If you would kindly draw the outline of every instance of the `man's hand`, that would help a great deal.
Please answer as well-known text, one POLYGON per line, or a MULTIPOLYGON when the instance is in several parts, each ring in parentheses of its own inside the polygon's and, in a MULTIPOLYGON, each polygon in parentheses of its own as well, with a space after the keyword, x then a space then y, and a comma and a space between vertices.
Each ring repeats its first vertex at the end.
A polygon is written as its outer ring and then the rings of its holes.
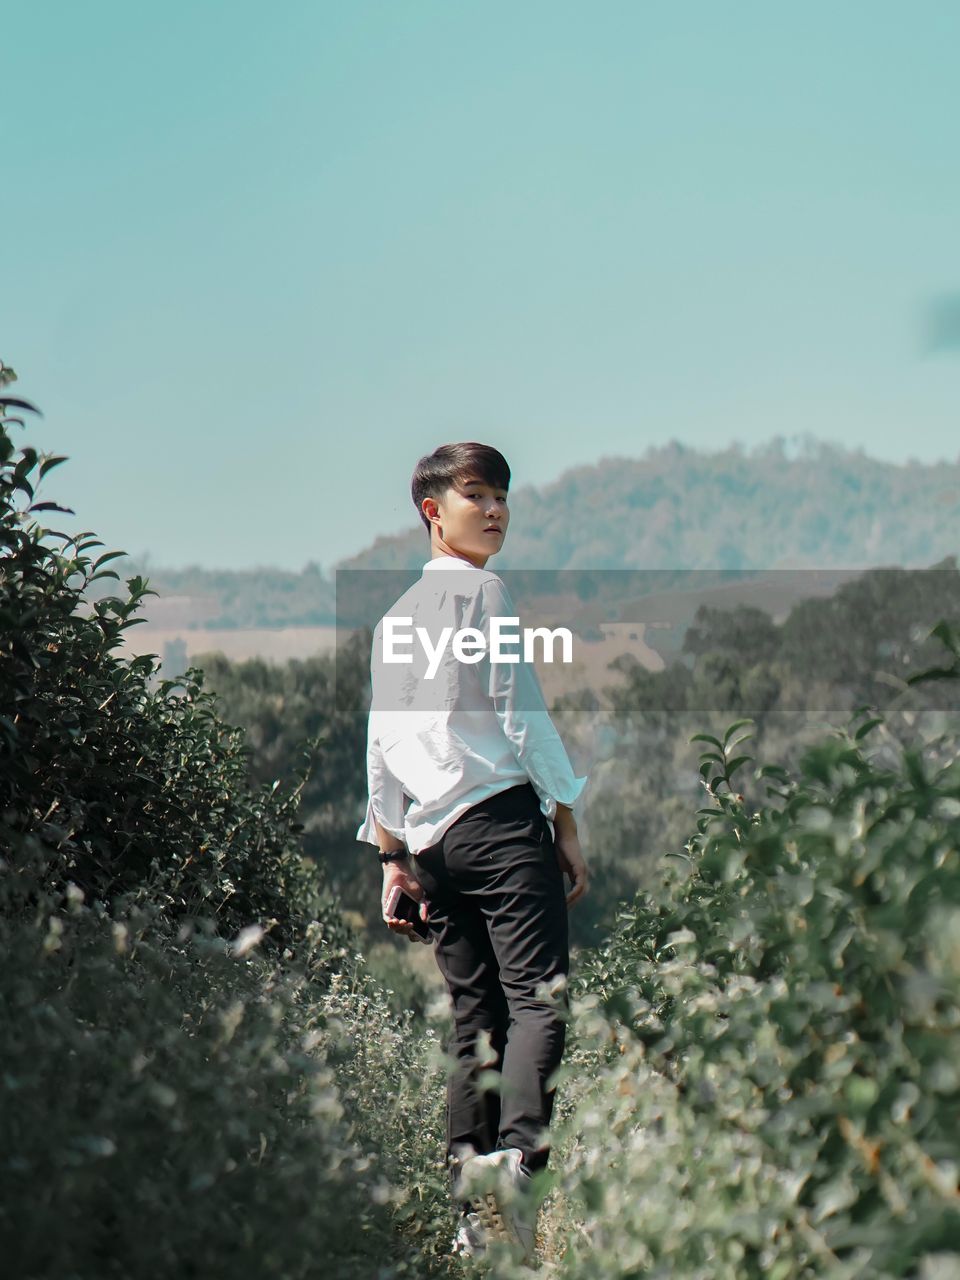
POLYGON ((382 918, 392 931, 405 935, 409 941, 415 941, 414 928, 411 922, 395 917, 388 916, 386 912, 386 903, 391 890, 397 885, 412 898, 420 903, 420 916, 422 920, 427 921, 428 907, 422 888, 405 861, 395 861, 383 864, 383 883, 381 901, 382 918))
POLYGON ((572 887, 566 896, 566 902, 569 907, 582 897, 588 888, 589 874, 583 855, 574 816, 571 809, 567 806, 558 805, 554 821, 554 843, 557 860, 563 874, 569 876, 573 882, 572 887))

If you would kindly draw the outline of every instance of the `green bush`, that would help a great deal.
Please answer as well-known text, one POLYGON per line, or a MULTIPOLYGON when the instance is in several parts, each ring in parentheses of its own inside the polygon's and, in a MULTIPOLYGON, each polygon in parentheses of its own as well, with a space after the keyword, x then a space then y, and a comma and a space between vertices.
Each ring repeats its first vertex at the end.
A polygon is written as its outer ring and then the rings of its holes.
MULTIPOLYGON (((231 945, 211 934, 175 928, 156 905, 117 898, 112 915, 72 885, 58 898, 44 889, 46 851, 27 840, 17 864, 0 867, 0 945, 5 959, 0 1001, 4 1039, 0 1168, 0 1248, 5 1274, 27 1280, 58 1276, 103 1280, 113 1277, 225 1277, 246 1269, 290 1280, 323 1274, 352 1279, 426 1274, 415 1239, 405 1243, 394 1231, 395 1202, 404 1201, 358 1134, 357 1118, 341 1095, 330 1059, 347 1064, 355 1053, 353 1034, 383 1036, 385 1027, 365 1028, 351 1018, 351 1002, 312 981, 309 970, 286 975, 259 953, 255 933, 231 945)), ((303 954, 324 948, 318 926, 304 940, 303 954)), ((376 1099, 354 1099, 366 1115, 376 1099)), ((387 1095, 380 1098, 386 1115, 396 1102, 387 1095)))
POLYGON ((764 1278, 953 1276, 960 1265, 960 762, 955 735, 905 747, 888 739, 868 754, 865 743, 883 721, 858 715, 849 728, 807 750, 796 779, 773 765, 755 771, 769 786, 770 804, 752 811, 729 784, 745 763, 737 724, 702 757, 712 803, 665 885, 624 910, 617 932, 583 965, 578 990, 575 1046, 564 1067, 560 1180, 546 1234, 564 1277, 764 1278))
POLYGON ((276 664, 256 658, 234 663, 218 652, 196 656, 195 664, 204 671, 204 686, 216 694, 218 712, 232 724, 242 726, 252 751, 247 764, 254 783, 265 784, 296 770, 307 740, 314 746, 311 766, 300 793, 303 851, 321 867, 324 877, 345 907, 369 920, 372 916, 377 934, 384 932, 379 912, 380 868, 370 848, 358 845, 355 837, 367 804, 365 744, 370 687, 370 632, 361 632, 342 643, 335 652, 276 664))
MULTIPOLYGON (((207 917, 228 937, 255 921, 272 931, 269 946, 292 950, 311 919, 322 919, 332 963, 349 940, 336 903, 301 850, 296 814, 304 779, 285 789, 278 781, 254 787, 247 777, 248 748, 242 730, 223 724, 199 669, 178 680, 157 680, 155 654, 126 659, 114 652, 149 588, 142 577, 127 579, 128 594, 85 601, 84 589, 115 572, 105 566, 121 552, 90 556, 102 543, 86 532, 73 537, 42 527, 35 517, 58 506, 34 499, 37 483, 64 458, 38 455, 29 445, 17 453, 7 429, 12 420, 0 418, 0 850, 28 833, 57 855, 49 863, 50 887, 74 882, 91 902, 144 886, 171 921, 207 917)), ((0 366, 0 381, 10 382, 13 372, 0 366)), ((0 405, 30 407, 7 396, 0 405)))
MULTIPOLYGON (((4 1272, 23 1280, 233 1276, 243 1267, 289 1280, 321 1273, 349 1279, 439 1275, 450 1229, 442 1175, 442 1083, 438 1044, 393 1012, 394 994, 377 990, 314 863, 303 856, 296 808, 322 736, 306 744, 304 776, 291 787, 251 778, 244 732, 223 723, 197 669, 179 681, 157 679, 153 657, 125 660, 113 652, 148 588, 132 577, 126 597, 87 598, 114 553, 91 560, 92 536, 68 537, 38 526, 35 482, 60 460, 14 449, 5 418, 0 421, 0 947, 5 961, 0 983, 4 1054, 0 1083, 0 1250, 4 1272)), ((30 406, 5 396, 3 408, 30 406)))

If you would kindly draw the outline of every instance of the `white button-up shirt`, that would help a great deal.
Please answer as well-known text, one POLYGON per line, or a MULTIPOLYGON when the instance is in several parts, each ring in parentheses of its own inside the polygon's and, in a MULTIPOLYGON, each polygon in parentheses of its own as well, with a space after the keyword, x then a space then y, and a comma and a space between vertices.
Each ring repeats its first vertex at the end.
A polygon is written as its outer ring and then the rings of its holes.
POLYGON ((427 561, 420 579, 398 599, 385 617, 406 620, 397 630, 415 638, 417 627, 425 628, 434 651, 443 629, 474 628, 484 636, 487 649, 473 662, 460 661, 449 642, 432 679, 426 679, 430 661, 419 640, 396 646, 395 653, 410 654, 409 665, 384 662, 384 618, 375 627, 371 656, 372 693, 367 742, 368 806, 356 839, 378 845, 375 818, 414 854, 433 845, 467 809, 506 789, 530 780, 552 829, 557 803, 573 806, 588 778, 576 776, 548 711, 534 667, 523 661, 522 645, 516 662, 490 662, 490 618, 517 618, 508 590, 497 574, 457 557, 445 555, 427 561))

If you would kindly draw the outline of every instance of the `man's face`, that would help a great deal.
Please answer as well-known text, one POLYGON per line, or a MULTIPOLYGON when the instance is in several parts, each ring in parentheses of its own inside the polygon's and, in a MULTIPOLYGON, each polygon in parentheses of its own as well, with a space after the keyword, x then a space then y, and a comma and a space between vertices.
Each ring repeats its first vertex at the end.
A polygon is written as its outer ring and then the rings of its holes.
POLYGON ((426 508, 429 517, 432 510, 437 516, 443 542, 449 547, 473 560, 483 560, 499 551, 503 544, 509 520, 507 501, 507 490, 478 481, 463 483, 447 489, 442 499, 436 501, 432 508, 426 508))

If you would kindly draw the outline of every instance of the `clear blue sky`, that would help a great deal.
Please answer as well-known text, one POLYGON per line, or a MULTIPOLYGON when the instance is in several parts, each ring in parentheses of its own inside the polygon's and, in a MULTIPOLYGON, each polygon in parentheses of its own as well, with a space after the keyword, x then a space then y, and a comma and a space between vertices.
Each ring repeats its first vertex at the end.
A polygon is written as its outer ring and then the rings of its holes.
POLYGON ((960 5, 942 2, 718 3, 288 0, 269 6, 242 1, 8 0, 2 7, 0 354, 46 414, 28 439, 72 458, 44 487, 108 543, 162 566, 326 565, 416 521, 407 488, 415 458, 449 439, 483 439, 507 453, 516 485, 548 483, 569 467, 675 440, 709 449, 810 432, 894 460, 958 457, 960 357, 923 352, 923 314, 932 296, 960 288, 960 5))

